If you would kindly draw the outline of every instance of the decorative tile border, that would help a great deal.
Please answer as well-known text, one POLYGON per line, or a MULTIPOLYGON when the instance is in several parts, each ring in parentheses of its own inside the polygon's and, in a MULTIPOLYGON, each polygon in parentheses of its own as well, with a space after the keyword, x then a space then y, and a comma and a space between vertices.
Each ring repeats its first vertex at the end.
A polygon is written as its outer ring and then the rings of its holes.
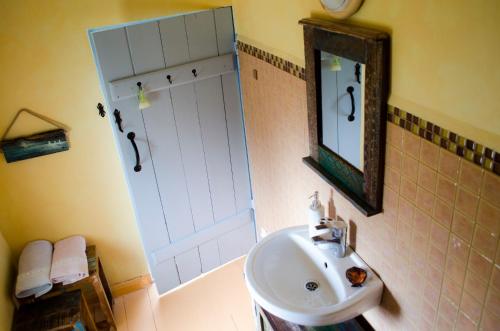
MULTIPOLYGON (((485 169, 494 173, 500 176, 500 152, 495 151, 470 139, 466 138, 398 108, 389 107, 387 120, 441 147, 480 166, 485 169)), ((305 80, 305 68, 299 66, 291 62, 251 45, 238 41, 236 46, 239 50, 266 62, 300 79, 305 80)))
POLYGON ((266 62, 300 79, 305 80, 305 68, 299 66, 291 62, 270 53, 248 44, 246 44, 240 41, 237 41, 237 49, 266 62))
POLYGON ((396 107, 395 108, 389 107, 388 117, 388 121, 393 123, 439 146, 488 170, 500 175, 500 153, 496 152, 492 149, 477 143, 470 139, 466 138, 423 119, 411 114, 396 107))

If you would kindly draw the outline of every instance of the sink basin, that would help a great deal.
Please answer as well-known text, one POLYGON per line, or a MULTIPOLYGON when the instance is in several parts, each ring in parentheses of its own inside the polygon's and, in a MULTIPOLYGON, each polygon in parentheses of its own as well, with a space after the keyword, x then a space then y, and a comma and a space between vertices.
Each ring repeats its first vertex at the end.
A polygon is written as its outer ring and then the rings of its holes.
POLYGON ((308 235, 308 226, 300 226, 283 229, 267 236, 253 247, 247 257, 244 268, 246 284, 255 302, 269 313, 287 321, 306 326, 320 326, 336 324, 349 320, 376 306, 380 303, 383 287, 383 283, 354 251, 349 248, 344 258, 336 258, 331 250, 323 250, 314 245, 308 235), (368 274, 367 279, 361 287, 352 287, 345 276, 346 270, 354 266, 365 269, 368 274))

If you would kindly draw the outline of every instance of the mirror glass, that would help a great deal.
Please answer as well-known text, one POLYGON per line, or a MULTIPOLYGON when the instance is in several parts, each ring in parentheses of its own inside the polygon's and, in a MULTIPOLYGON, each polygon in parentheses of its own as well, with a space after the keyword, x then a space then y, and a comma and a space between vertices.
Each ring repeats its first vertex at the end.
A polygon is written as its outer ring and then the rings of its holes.
POLYGON ((320 51, 321 69, 321 79, 320 83, 321 91, 321 127, 319 131, 319 143, 341 157, 353 166, 362 172, 363 168, 364 134, 364 75, 365 65, 324 51, 320 51))

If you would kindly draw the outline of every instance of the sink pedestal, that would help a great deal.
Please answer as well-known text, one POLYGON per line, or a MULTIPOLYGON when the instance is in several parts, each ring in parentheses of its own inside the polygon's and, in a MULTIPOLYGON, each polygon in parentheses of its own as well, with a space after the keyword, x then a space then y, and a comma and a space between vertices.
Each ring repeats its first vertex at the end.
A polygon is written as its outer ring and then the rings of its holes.
POLYGON ((275 316, 256 305, 257 315, 259 328, 258 331, 375 331, 362 315, 360 315, 353 319, 337 324, 329 326, 317 326, 315 327, 299 325, 291 322, 286 321, 276 316, 275 316))

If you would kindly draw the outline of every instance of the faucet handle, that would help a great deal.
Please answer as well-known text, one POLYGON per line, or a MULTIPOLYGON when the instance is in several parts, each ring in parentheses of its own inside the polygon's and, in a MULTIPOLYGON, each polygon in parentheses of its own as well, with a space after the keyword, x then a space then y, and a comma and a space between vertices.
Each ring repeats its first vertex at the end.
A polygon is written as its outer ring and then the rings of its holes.
POLYGON ((317 230, 321 230, 326 229, 331 227, 327 224, 318 224, 320 225, 315 225, 315 229, 317 230))

